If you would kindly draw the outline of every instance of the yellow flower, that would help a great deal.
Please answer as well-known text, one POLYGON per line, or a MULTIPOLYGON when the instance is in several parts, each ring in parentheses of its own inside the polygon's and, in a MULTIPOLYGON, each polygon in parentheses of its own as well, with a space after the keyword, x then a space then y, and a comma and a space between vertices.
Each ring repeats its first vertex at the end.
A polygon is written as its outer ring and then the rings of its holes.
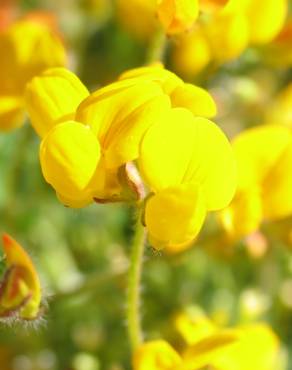
POLYGON ((180 355, 166 342, 162 340, 155 340, 157 341, 147 342, 139 346, 135 352, 133 358, 133 370, 171 370, 176 368, 180 365, 182 361, 180 355))
MULTIPOLYGON (((184 107, 191 117, 197 116, 210 117, 216 114, 216 106, 211 96, 201 88, 185 83, 179 78, 159 65, 139 68, 127 72, 121 76, 120 80, 98 90, 81 101, 74 115, 73 111, 83 94, 87 94, 80 82, 72 83, 73 77, 67 71, 68 77, 63 70, 55 70, 47 72, 40 77, 35 78, 29 86, 27 95, 37 97, 35 104, 33 99, 28 99, 31 114, 35 121, 35 126, 41 131, 41 116, 45 124, 42 132, 55 125, 44 137, 41 147, 41 165, 46 181, 50 183, 56 191, 60 200, 67 205, 74 207, 81 207, 94 199, 98 201, 121 200, 127 195, 128 200, 129 192, 125 188, 125 184, 133 183, 129 172, 123 170, 128 163, 137 159, 140 154, 140 145, 145 133, 153 124, 163 125, 167 123, 172 107, 184 107), (76 100, 68 101, 65 93, 69 88, 65 89, 67 81, 73 90, 72 95, 76 96, 76 100), (73 116, 74 121, 58 123, 73 116), (43 97, 43 104, 36 104, 43 97)), ((200 210, 201 218, 205 212, 200 210)), ((194 188, 191 192, 194 196, 194 188)))
POLYGON ((240 237, 250 233, 258 229, 262 220, 275 220, 289 216, 292 212, 292 174, 291 170, 292 162, 292 138, 290 130, 286 127, 277 125, 266 125, 247 130, 238 135, 233 142, 233 146, 238 168, 238 186, 237 193, 233 201, 228 208, 224 210, 220 216, 223 225, 229 233, 235 237, 240 237))
POLYGON ((146 183, 154 194, 146 200, 145 213, 145 223, 153 246, 158 249, 167 246, 178 246, 189 243, 196 237, 204 221, 206 212, 221 209, 228 205, 234 194, 236 182, 235 164, 230 144, 218 126, 206 119, 195 117, 188 110, 181 108, 172 108, 164 121, 150 127, 144 136, 141 146, 139 160, 139 168, 146 183))
POLYGON ((198 0, 159 0, 157 9, 158 17, 161 23, 164 28, 166 33, 171 35, 183 32, 191 28, 193 24, 196 20, 199 14, 199 5, 198 0))
POLYGON ((74 119, 76 109, 83 99, 85 99, 89 94, 88 90, 81 82, 75 74, 64 68, 59 67, 50 69, 35 77, 27 85, 25 95, 26 107, 30 116, 31 123, 38 134, 42 137, 55 125, 66 120, 74 119))
POLYGON ((65 62, 65 52, 62 44, 59 39, 47 26, 31 20, 24 20, 15 23, 0 33, 0 54, 4 56, 0 62, 0 78, 1 82, 0 91, 0 130, 8 130, 20 125, 23 121, 23 95, 26 83, 35 75, 49 67, 56 66, 62 66, 65 62))
POLYGON ((20 318, 29 320, 37 318, 39 312, 41 300, 41 289, 38 276, 34 266, 30 258, 21 246, 13 239, 9 235, 5 234, 3 236, 3 243, 6 260, 7 271, 4 277, 1 285, 0 300, 0 317, 9 317, 17 315, 20 318))

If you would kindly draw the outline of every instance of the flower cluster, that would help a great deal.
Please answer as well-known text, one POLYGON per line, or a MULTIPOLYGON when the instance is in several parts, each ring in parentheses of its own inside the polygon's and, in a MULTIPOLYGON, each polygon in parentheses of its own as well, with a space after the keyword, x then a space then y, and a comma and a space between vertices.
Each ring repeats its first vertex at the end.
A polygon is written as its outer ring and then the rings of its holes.
POLYGON ((74 74, 64 69, 51 69, 34 78, 28 86, 26 92, 26 102, 34 128, 43 137, 39 154, 43 173, 46 180, 56 190, 58 198, 66 205, 72 207, 82 207, 94 201, 104 202, 126 200, 137 200, 141 198, 140 186, 129 164, 134 161, 149 193, 144 200, 144 214, 143 221, 147 227, 150 241, 155 248, 174 245, 185 245, 193 240, 201 228, 207 212, 221 209, 227 206, 233 197, 236 184, 235 163, 229 142, 218 126, 208 119, 216 114, 216 106, 211 96, 203 89, 185 82, 159 64, 128 71, 121 75, 119 80, 90 94, 74 74))
POLYGON ((185 75, 192 76, 202 71, 209 65, 219 65, 225 62, 238 58, 249 45, 264 45, 270 43, 280 32, 284 25, 288 10, 288 4, 287 0, 262 0, 258 1, 246 0, 230 0, 222 8, 196 23, 196 25, 190 33, 180 35, 175 45, 173 53, 173 62, 176 70, 185 75))

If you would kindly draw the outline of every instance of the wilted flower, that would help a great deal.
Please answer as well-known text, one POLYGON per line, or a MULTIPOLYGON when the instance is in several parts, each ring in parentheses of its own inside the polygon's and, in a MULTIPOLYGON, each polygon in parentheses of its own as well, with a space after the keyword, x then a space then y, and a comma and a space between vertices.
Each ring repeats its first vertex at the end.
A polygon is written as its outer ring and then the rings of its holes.
POLYGON ((9 235, 5 234, 3 236, 3 244, 7 269, 0 286, 0 317, 6 318, 15 316, 21 319, 30 320, 36 319, 39 314, 41 299, 41 290, 39 278, 34 266, 30 258, 23 248, 13 239, 9 235))

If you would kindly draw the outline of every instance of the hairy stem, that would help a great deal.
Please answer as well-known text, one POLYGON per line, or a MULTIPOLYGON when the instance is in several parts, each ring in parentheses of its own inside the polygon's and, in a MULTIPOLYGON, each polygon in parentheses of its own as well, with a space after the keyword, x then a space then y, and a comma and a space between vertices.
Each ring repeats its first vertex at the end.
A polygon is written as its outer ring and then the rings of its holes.
POLYGON ((141 208, 138 213, 135 227, 135 231, 131 248, 131 252, 130 263, 128 274, 128 283, 127 306, 128 333, 132 351, 142 342, 142 334, 140 312, 140 290, 142 270, 143 256, 145 239, 145 235, 144 228, 141 222, 141 208))

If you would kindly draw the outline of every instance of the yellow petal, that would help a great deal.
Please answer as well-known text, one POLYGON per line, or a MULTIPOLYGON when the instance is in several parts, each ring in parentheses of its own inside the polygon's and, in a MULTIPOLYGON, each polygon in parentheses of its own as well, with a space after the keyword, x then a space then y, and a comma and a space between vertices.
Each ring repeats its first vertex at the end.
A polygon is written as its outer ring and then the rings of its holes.
POLYGON ((290 142, 279 158, 277 162, 271 169, 269 174, 264 180, 262 193, 264 212, 265 217, 271 220, 287 217, 292 214, 292 136, 290 142))
POLYGON ((183 370, 192 370, 196 369, 199 370, 202 368, 207 367, 216 363, 217 358, 226 355, 227 351, 235 346, 240 337, 239 331, 235 330, 230 330, 226 329, 212 335, 191 346, 187 348, 183 355, 183 370))
POLYGON ((0 96, 0 131, 7 131, 17 127, 24 123, 24 114, 23 99, 18 96, 0 96))
POLYGON ((171 94, 176 87, 183 84, 182 80, 172 72, 164 68, 162 64, 158 63, 154 65, 132 69, 125 72, 118 78, 121 80, 140 78, 145 79, 159 83, 166 94, 171 94))
POLYGON ((229 143, 221 130, 214 123, 203 118, 195 118, 189 111, 179 108, 175 108, 170 111, 169 115, 165 117, 164 121, 152 126, 146 133, 142 142, 139 163, 140 169, 148 185, 155 191, 159 191, 165 188, 178 185, 184 183, 192 183, 200 185, 205 197, 207 210, 214 210, 226 207, 228 205, 234 194, 236 183, 236 174, 234 157, 229 143))
POLYGON ((243 131, 234 139, 232 144, 236 158, 238 170, 238 189, 244 189, 249 188, 255 184, 259 184, 263 181, 275 164, 287 146, 291 139, 289 128, 275 125, 265 125, 243 131))
POLYGON ((149 126, 159 119, 164 110, 170 107, 169 99, 163 92, 161 88, 157 83, 146 80, 138 80, 133 81, 127 80, 117 82, 97 91, 82 102, 77 111, 76 118, 79 121, 88 124, 97 135, 103 149, 107 166, 112 167, 116 167, 124 163, 137 157, 141 137, 149 126))
POLYGON ((33 78, 26 88, 26 106, 29 113, 32 125, 38 134, 43 137, 55 124, 69 120, 74 118, 76 109, 83 99, 85 99, 89 94, 87 89, 81 82, 75 74, 64 68, 53 68, 47 70, 40 75, 33 78))
POLYGON ((98 140, 89 127, 74 121, 69 121, 55 126, 53 128, 42 141, 40 151, 40 158, 43 174, 47 182, 53 186, 57 193, 65 195, 68 198, 77 201, 86 199, 90 190, 88 187, 95 174, 100 157, 100 148, 98 140))
POLYGON ((250 35, 250 39, 252 43, 259 44, 265 44, 271 42, 278 34, 281 30, 284 25, 288 10, 288 0, 256 0, 258 1, 249 0, 247 8, 247 18, 249 23, 250 35))
POLYGON ((18 310, 20 318, 29 319, 33 319, 37 317, 39 311, 41 299, 41 291, 40 282, 34 266, 30 258, 22 247, 13 239, 9 235, 5 234, 3 236, 3 243, 7 266, 9 269, 5 278, 0 296, 0 310, 9 314, 9 311, 18 310))
POLYGON ((164 28, 166 33, 171 35, 183 32, 191 28, 193 24, 196 20, 199 14, 199 7, 198 0, 159 0, 158 5, 157 11, 158 17, 161 23, 164 28))
POLYGON ((194 85, 185 83, 184 85, 179 86, 172 92, 171 97, 172 107, 183 107, 189 109, 195 116, 199 116, 209 118, 216 116, 216 105, 213 99, 209 93, 204 89, 194 85))
POLYGON ((200 190, 197 186, 190 184, 185 184, 175 187, 170 187, 159 192, 151 197, 146 201, 145 214, 145 223, 149 236, 150 243, 155 249, 160 249, 166 246, 186 243, 190 243, 197 235, 201 228, 206 215, 205 200, 200 190))
POLYGON ((249 38, 248 22, 244 13, 237 11, 229 11, 227 8, 215 15, 210 22, 206 24, 205 30, 213 56, 219 63, 222 63, 237 58, 244 50, 248 46, 249 38))
POLYGON ((215 333, 218 329, 212 321, 200 310, 199 311, 196 306, 195 309, 190 312, 183 312, 178 314, 175 319, 175 326, 177 330, 188 345, 193 345, 197 343, 203 339, 208 337, 215 333))
POLYGON ((229 206, 219 213, 219 218, 224 228, 232 237, 236 238, 240 238, 258 230, 263 219, 263 208, 261 190, 260 188, 255 186, 245 190, 246 191, 239 191, 234 198, 229 206))
POLYGON ((185 76, 189 79, 195 76, 207 67, 210 62, 212 58, 209 42, 202 27, 196 27, 190 33, 183 34, 178 37, 177 41, 173 47, 172 59, 175 68, 181 75, 185 76))
POLYGON ((133 358, 133 370, 168 370, 175 369, 181 363, 181 359, 178 353, 166 342, 162 340, 155 340, 157 341, 146 342, 139 346, 135 352, 133 358))
POLYGON ((254 324, 252 325, 238 327, 239 337, 238 341, 219 356, 215 360, 212 364, 217 368, 227 370, 244 370, 251 369, 272 370, 276 369, 279 364, 279 340, 273 331, 266 324, 254 324))
POLYGON ((161 95, 146 102, 132 112, 122 121, 118 122, 118 124, 113 126, 108 130, 107 137, 106 146, 104 154, 107 168, 114 168, 130 161, 138 158, 139 154, 139 148, 143 135, 151 125, 164 119, 165 112, 170 108, 170 103, 169 98, 165 95, 161 95))
POLYGON ((30 20, 23 20, 15 23, 0 35, 0 54, 6 57, 0 59, 0 77, 2 84, 0 91, 12 94, 22 94, 26 83, 33 77, 49 67, 62 66, 66 63, 66 57, 64 47, 58 36, 46 25, 30 20))

